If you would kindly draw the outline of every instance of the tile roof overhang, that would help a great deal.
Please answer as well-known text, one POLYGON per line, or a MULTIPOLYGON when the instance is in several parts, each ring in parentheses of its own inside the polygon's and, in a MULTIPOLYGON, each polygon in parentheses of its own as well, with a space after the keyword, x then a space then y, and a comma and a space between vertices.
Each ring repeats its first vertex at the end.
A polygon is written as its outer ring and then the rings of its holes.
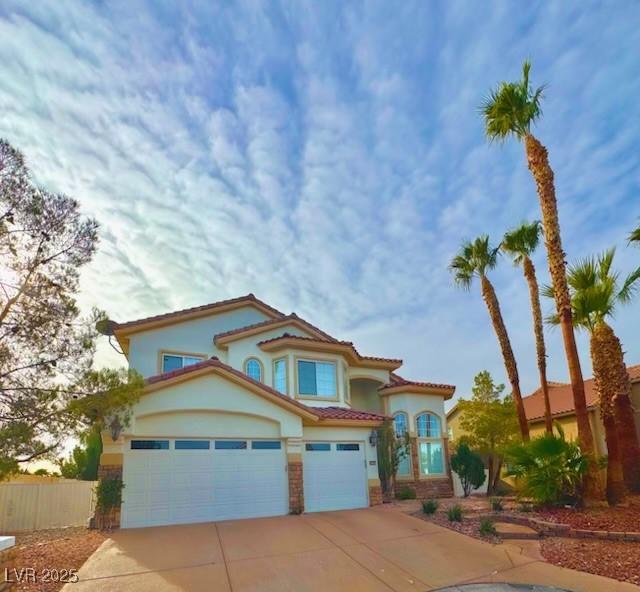
POLYGON ((344 341, 336 341, 330 342, 313 338, 291 335, 286 333, 281 336, 259 342, 258 345, 263 351, 271 352, 289 348, 303 351, 332 353, 344 356, 352 366, 361 367, 394 370, 398 368, 402 365, 402 360, 368 356, 363 356, 357 351, 352 342, 344 341))
POLYGON ((390 382, 383 385, 378 389, 381 396, 385 396, 400 393, 411 392, 409 393, 429 394, 443 396, 446 401, 453 396, 456 387, 452 385, 428 382, 410 381, 392 372, 390 382))
POLYGON ((317 408, 308 406, 262 383, 251 378, 214 357, 198 363, 176 370, 146 378, 144 392, 148 393, 203 376, 209 373, 215 373, 243 387, 300 416, 306 425, 323 426, 346 426, 373 427, 381 425, 385 418, 384 415, 369 412, 337 407, 317 408))
MULTIPOLYGON (((572 389, 569 383, 550 382, 548 383, 549 389, 549 396, 552 416, 556 416, 569 415, 575 412, 572 389)), ((538 421, 544 419, 544 400, 542 392, 539 388, 531 394, 523 398, 523 402, 526 416, 528 421, 538 421)), ((598 403, 598 394, 596 391, 593 378, 584 381, 586 403, 588 409, 594 409, 598 403)), ((636 383, 640 382, 640 364, 627 367, 631 382, 636 383)))
POLYGON ((324 341, 333 342, 338 341, 330 335, 326 333, 294 313, 278 318, 270 319, 257 323, 221 333, 214 336, 214 341, 215 345, 222 348, 226 348, 228 344, 234 341, 275 329, 292 325, 311 334, 316 338, 324 341))

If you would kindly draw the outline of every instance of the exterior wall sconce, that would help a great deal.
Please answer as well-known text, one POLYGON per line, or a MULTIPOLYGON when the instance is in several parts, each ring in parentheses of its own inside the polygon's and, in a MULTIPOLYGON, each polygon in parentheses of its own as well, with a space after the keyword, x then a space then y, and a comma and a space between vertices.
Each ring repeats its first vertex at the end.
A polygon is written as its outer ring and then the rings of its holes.
POLYGON ((123 427, 117 414, 110 422, 109 426, 111 437, 114 442, 118 440, 123 427))

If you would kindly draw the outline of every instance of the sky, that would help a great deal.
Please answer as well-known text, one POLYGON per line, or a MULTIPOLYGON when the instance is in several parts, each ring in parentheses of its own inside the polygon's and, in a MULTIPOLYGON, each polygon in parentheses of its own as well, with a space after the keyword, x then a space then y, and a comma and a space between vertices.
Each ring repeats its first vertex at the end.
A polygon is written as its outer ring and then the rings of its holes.
MULTIPOLYGON (((293 311, 340 339, 353 340, 362 354, 404 358, 403 377, 457 385, 456 396, 468 396, 475 373, 487 368, 499 382, 507 382, 500 353, 477 282, 468 293, 455 287, 447 267, 462 241, 487 232, 496 244, 508 228, 541 217, 535 189, 520 143, 491 144, 486 141, 478 106, 498 81, 519 79, 524 58, 533 60, 532 83, 546 85, 542 118, 533 131, 548 148, 555 177, 564 245, 569 262, 617 245, 616 266, 625 274, 640 264, 640 250, 627 247, 626 237, 640 217, 640 2, 304 2, 12 2, 0 3, 0 135, 24 152, 36 180, 50 190, 72 195, 101 223, 99 252, 82 274, 81 306, 98 306, 119 322, 250 293, 287 313, 293 311)), ((503 258, 492 276, 515 352, 524 394, 537 388, 537 368, 527 288, 520 270, 503 258)), ((640 300, 619 310, 612 324, 623 342, 628 363, 640 363, 640 300)), ((568 380, 559 329, 546 329, 550 380, 568 380)), ((102 342, 96 359, 101 366, 125 361, 102 342)), ((542 283, 549 282, 544 248, 534 258, 542 283)), ((585 376, 591 372, 586 335, 578 340, 585 376)))

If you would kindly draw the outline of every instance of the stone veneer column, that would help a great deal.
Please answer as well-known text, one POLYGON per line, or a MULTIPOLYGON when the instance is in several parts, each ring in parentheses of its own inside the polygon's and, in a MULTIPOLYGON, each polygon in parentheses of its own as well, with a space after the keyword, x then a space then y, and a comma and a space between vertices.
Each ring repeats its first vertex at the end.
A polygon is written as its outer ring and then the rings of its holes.
POLYGON ((287 456, 287 463, 289 494, 289 512, 292 514, 301 514, 304 510, 304 499, 303 472, 302 455, 298 453, 289 453, 287 456))
POLYGON ((381 505, 383 502, 383 495, 382 490, 381 483, 379 479, 368 479, 369 501, 369 505, 372 506, 381 505))
MULTIPOLYGON (((105 454, 103 453, 100 458, 100 463, 98 469, 98 479, 109 478, 115 478, 122 479, 123 475, 123 455, 119 454, 109 453, 105 454)), ((95 527, 101 529, 106 527, 117 528, 120 526, 121 512, 121 508, 115 508, 109 517, 104 517, 96 511, 94 517, 95 527)))

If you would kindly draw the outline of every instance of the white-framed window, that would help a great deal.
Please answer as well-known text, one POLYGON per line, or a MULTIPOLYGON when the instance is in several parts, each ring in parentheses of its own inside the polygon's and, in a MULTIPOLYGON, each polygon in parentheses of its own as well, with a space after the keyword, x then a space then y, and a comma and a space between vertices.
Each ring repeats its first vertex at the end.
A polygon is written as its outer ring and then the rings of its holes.
POLYGON ((273 385, 276 390, 284 394, 288 393, 287 392, 287 358, 280 358, 273 361, 273 385))
POLYGON ((244 365, 245 369, 245 374, 254 380, 262 383, 263 377, 263 367, 261 361, 256 358, 247 358, 244 365))
POLYGON ((331 361, 301 360, 297 360, 297 391, 299 395, 304 396, 337 397, 336 369, 336 363, 331 361))
MULTIPOLYGON (((400 438, 405 439, 408 432, 408 417, 406 413, 402 412, 398 412, 393 416, 395 436, 400 439, 400 438)), ((403 477, 411 476, 412 473, 411 468, 411 455, 410 450, 407 450, 407 454, 401 459, 398 465, 397 474, 398 476, 403 477)))
POLYGON ((418 454, 421 475, 439 475, 445 473, 444 458, 444 450, 440 418, 436 415, 428 412, 424 412, 416 417, 416 427, 418 454))
POLYGON ((206 357, 199 355, 182 354, 170 353, 162 353, 162 371, 163 373, 172 371, 204 361, 206 357))

